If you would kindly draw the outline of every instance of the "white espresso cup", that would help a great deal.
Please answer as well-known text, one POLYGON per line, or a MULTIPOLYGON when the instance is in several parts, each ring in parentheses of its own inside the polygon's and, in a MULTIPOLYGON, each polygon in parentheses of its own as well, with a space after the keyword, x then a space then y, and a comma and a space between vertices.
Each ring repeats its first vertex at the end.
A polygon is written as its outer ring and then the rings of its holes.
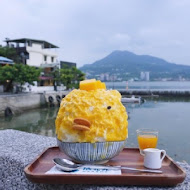
POLYGON ((162 162, 165 156, 166 156, 166 152, 165 150, 161 150, 153 148, 146 148, 148 149, 144 149, 142 152, 143 157, 144 155, 144 165, 146 168, 153 169, 160 169, 162 165, 162 162))

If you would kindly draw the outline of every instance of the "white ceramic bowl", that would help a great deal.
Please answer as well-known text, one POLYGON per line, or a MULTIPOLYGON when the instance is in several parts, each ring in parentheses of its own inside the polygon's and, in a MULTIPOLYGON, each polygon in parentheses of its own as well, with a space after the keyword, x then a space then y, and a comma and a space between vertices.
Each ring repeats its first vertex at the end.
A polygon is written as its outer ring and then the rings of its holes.
POLYGON ((57 142, 60 149, 63 152, 73 160, 80 163, 92 164, 96 164, 105 163, 111 159, 112 158, 116 156, 122 151, 126 144, 126 141, 116 141, 106 142, 86 143, 81 143, 67 142, 63 142, 57 139, 57 142))

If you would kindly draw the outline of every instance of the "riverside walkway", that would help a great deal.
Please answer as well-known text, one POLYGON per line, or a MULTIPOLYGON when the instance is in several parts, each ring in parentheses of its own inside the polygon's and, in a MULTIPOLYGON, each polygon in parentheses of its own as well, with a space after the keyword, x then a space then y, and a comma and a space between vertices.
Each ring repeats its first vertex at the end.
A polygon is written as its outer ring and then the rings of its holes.
POLYGON ((163 188, 153 187, 145 187, 123 186, 108 186, 86 185, 58 185, 38 184, 32 183, 26 179, 23 169, 29 164, 43 151, 47 148, 52 146, 56 146, 56 139, 52 137, 47 137, 28 133, 10 129, 8 130, 0 130, 0 190, 64 190, 75 190, 73 189, 82 190, 122 190, 126 189, 133 190, 153 190, 151 189, 159 190, 163 189, 172 190, 190 190, 190 164, 178 162, 178 164, 186 170, 187 175, 185 181, 181 184, 175 187, 167 187, 163 188))

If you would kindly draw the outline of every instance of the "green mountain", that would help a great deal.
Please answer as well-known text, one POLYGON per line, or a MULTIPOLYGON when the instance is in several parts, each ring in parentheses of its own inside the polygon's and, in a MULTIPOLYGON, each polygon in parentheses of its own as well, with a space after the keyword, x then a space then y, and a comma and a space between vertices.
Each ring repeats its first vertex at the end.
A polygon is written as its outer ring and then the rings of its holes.
POLYGON ((150 80, 159 80, 163 79, 172 80, 178 80, 183 78, 189 81, 190 77, 190 66, 180 65, 168 62, 163 59, 152 56, 146 55, 137 55, 131 52, 127 51, 114 51, 106 57, 91 64, 87 64, 79 69, 86 73, 87 78, 100 78, 101 75, 105 75, 106 74, 113 78, 114 76, 114 80, 122 80, 139 79, 140 77, 140 73, 143 72, 150 72, 150 80))

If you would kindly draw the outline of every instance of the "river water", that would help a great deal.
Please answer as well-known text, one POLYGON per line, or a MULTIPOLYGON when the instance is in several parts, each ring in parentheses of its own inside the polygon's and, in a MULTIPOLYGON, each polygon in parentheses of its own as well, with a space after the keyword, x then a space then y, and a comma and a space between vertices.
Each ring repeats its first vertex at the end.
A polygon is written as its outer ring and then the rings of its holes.
POLYGON ((190 81, 162 81, 164 82, 158 81, 154 81, 147 82, 143 81, 137 82, 136 81, 130 82, 122 81, 124 82, 106 82, 106 85, 108 89, 114 89, 121 90, 128 89, 135 90, 139 89, 148 90, 181 90, 185 91, 186 90, 190 90, 190 81))
MULTIPOLYGON (((153 98, 155 99, 146 99, 146 102, 142 104, 125 104, 125 106, 129 115, 129 137, 127 143, 128 147, 138 147, 136 136, 136 129, 141 128, 150 128, 157 129, 159 132, 158 148, 166 150, 169 156, 171 156, 174 160, 178 161, 182 161, 184 160, 190 163, 190 139, 189 141, 190 133, 190 98, 184 98, 178 99, 170 98, 160 99, 153 98)), ((58 108, 57 107, 53 108, 47 108, 37 109, 25 112, 20 115, 8 118, 0 118, 0 129, 14 129, 43 135, 55 137, 55 119, 57 114, 58 108)))

